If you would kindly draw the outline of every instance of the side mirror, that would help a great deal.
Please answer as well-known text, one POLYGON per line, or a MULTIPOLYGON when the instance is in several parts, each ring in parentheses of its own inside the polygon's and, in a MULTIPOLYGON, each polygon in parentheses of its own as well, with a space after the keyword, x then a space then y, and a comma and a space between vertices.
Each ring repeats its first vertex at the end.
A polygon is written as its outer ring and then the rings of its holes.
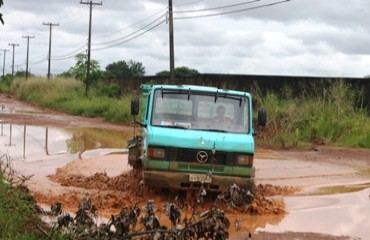
POLYGON ((267 114, 266 110, 262 109, 261 108, 258 112, 258 116, 257 123, 258 121, 258 126, 266 126, 267 120, 267 114))
POLYGON ((131 99, 131 115, 136 116, 139 114, 139 98, 133 98, 135 99, 131 99))

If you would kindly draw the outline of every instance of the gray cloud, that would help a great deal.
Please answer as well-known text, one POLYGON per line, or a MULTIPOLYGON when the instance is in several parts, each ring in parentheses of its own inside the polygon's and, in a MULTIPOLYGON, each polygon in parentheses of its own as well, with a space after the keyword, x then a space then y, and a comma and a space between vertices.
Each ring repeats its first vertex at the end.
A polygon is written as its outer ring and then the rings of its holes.
MULTIPOLYGON (((335 76, 353 76, 360 77, 369 74, 370 50, 367 46, 370 39, 370 34, 366 12, 370 7, 370 2, 365 0, 292 0, 285 3, 269 7, 212 17, 175 20, 175 50, 176 66, 189 66, 202 72, 221 73, 335 76)), ((10 49, 8 43, 13 42, 21 44, 16 49, 16 64, 19 69, 25 69, 26 40, 21 35, 34 35, 30 47, 31 70, 35 73, 46 75, 47 63, 44 59, 47 53, 49 29, 42 22, 60 23, 58 27, 53 27, 52 57, 72 56, 69 59, 52 61, 52 72, 59 73, 74 65, 74 53, 86 50, 89 10, 87 5, 80 4, 79 0, 6 0, 1 10, 6 22, 5 26, 0 26, 0 49, 10 49)), ((92 57, 100 62, 103 70, 107 64, 121 60, 142 61, 149 75, 167 69, 169 64, 168 26, 165 21, 168 0, 129 0, 125 1, 103 0, 103 6, 94 6, 93 15, 92 57)), ((174 0, 175 17, 202 15, 246 8, 276 2, 275 0, 261 0, 257 3, 203 12, 188 12, 192 10, 200 10, 241 3, 239 0, 188 0, 184 1, 174 0), (185 10, 188 13, 177 13, 185 10)), ((6 72, 10 70, 11 54, 7 53, 6 72)), ((2 57, 0 57, 0 66, 2 66, 2 57)))

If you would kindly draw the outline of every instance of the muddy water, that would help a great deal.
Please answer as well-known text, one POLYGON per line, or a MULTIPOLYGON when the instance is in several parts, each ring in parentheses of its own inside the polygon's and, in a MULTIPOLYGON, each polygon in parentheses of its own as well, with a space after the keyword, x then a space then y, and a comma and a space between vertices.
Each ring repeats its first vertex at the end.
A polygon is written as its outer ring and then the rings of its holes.
POLYGON ((0 154, 7 154, 14 160, 18 160, 43 157, 53 155, 78 153, 81 159, 84 155, 88 156, 105 154, 104 149, 118 149, 115 151, 124 151, 127 145, 128 139, 132 137, 132 131, 124 132, 107 129, 89 128, 60 128, 40 126, 33 126, 9 124, 0 123, 0 154))
MULTIPOLYGON (((234 214, 230 215, 232 237, 245 234, 245 232, 266 231, 278 232, 287 231, 297 231, 326 233, 336 235, 346 235, 368 239, 370 226, 369 218, 370 200, 369 176, 361 174, 364 170, 356 166, 344 165, 334 162, 320 162, 308 161, 299 155, 292 156, 280 152, 266 151, 258 149, 255 160, 257 183, 303 187, 304 191, 295 196, 284 197, 287 215, 248 216, 240 214, 234 214)), ((116 176, 127 167, 125 151, 127 140, 132 137, 133 131, 127 132, 107 129, 91 128, 65 128, 38 126, 27 126, 0 122, 0 155, 7 154, 15 161, 14 166, 22 173, 36 175, 31 180, 31 185, 35 191, 47 188, 50 193, 55 192, 60 186, 56 183, 47 182, 47 175, 54 173, 56 168, 70 166, 70 171, 83 174, 90 175, 97 171, 110 173, 116 176), (77 160, 77 165, 72 164, 77 160), (97 161, 97 157, 102 157, 97 161)))
POLYGON ((346 193, 333 195, 313 196, 286 197, 285 202, 289 213, 279 224, 275 225, 269 224, 262 229, 265 231, 277 232, 292 231, 307 231, 319 233, 333 234, 339 236, 351 236, 363 239, 370 239, 370 198, 370 187, 361 191, 350 193, 346 193))
POLYGON ((303 187, 302 191, 292 196, 285 196, 284 200, 287 213, 280 221, 273 223, 269 222, 262 226, 257 227, 255 231, 282 232, 288 231, 301 232, 311 232, 335 235, 338 236, 350 236, 362 239, 370 239, 370 178, 368 174, 364 174, 365 169, 368 169, 368 165, 370 160, 370 154, 366 153, 360 156, 361 161, 354 157, 339 157, 335 155, 331 155, 325 156, 325 161, 317 161, 321 158, 320 153, 311 152, 306 155, 318 155, 315 157, 310 157, 306 158, 302 157, 305 153, 299 153, 295 154, 261 150, 257 151, 255 165, 257 170, 256 174, 257 182, 278 185, 298 186, 303 187))

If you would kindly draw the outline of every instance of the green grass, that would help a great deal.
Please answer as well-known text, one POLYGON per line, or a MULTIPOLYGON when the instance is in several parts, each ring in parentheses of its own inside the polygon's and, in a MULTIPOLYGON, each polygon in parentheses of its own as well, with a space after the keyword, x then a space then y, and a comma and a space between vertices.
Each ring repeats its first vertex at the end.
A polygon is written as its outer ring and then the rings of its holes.
POLYGON ((257 91, 254 96, 257 100, 258 104, 266 109, 268 114, 268 124, 265 130, 263 141, 268 144, 280 145, 286 148, 295 147, 309 143, 316 144, 328 144, 340 146, 370 148, 370 119, 368 114, 365 109, 356 105, 360 96, 342 82, 338 80, 338 83, 327 89, 318 89, 314 96, 298 96, 292 97, 290 93, 278 97, 275 93, 270 93, 264 96, 257 91))
POLYGON ((18 187, 14 187, 5 182, 2 174, 0 172, 0 239, 9 240, 30 240, 45 239, 44 237, 35 227, 37 223, 40 223, 40 220, 36 214, 34 210, 34 206, 31 195, 26 194, 28 193, 18 187))
POLYGON ((109 88, 107 88, 103 91, 97 87, 91 89, 91 93, 87 98, 85 95, 85 90, 83 82, 72 79, 57 78, 48 80, 44 78, 33 78, 26 81, 19 79, 13 82, 11 90, 17 99, 69 114, 90 117, 100 117, 106 120, 117 123, 130 121, 132 119, 130 113, 130 96, 120 97, 121 98, 112 97, 112 95, 116 95, 116 88, 112 88, 112 92, 109 92, 109 88))
MULTIPOLYGON (((268 124, 262 133, 262 137, 257 139, 261 144, 276 145, 286 148, 305 146, 312 144, 327 144, 340 146, 370 148, 370 121, 368 113, 360 106, 361 98, 361 93, 355 92, 342 81, 338 80, 330 87, 317 86, 315 92, 305 92, 298 96, 291 90, 285 89, 282 94, 270 93, 262 94, 257 90, 252 93, 257 105, 267 110, 268 124)), ((49 80, 45 78, 33 78, 26 81, 18 79, 11 84, 11 91, 18 99, 74 115, 79 115, 89 117, 100 117, 106 120, 119 123, 129 122, 133 119, 130 114, 130 103, 131 95, 127 94, 123 97, 115 97, 120 89, 115 85, 100 85, 91 86, 89 97, 85 97, 85 90, 83 82, 72 79, 57 78, 49 80)))

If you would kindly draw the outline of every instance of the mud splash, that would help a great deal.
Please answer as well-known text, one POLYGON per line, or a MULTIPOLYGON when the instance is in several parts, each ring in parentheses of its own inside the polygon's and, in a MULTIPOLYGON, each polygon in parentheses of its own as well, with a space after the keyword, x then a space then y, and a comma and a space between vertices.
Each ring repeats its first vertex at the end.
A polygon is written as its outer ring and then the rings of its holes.
MULTIPOLYGON (((138 204, 143 204, 152 198, 158 205, 162 205, 167 202, 171 202, 179 196, 179 192, 166 191, 155 189, 148 189, 140 184, 140 180, 139 172, 132 170, 121 174, 117 176, 108 176, 106 172, 96 173, 90 176, 86 176, 82 174, 70 174, 68 165, 62 168, 58 168, 54 174, 48 176, 49 179, 60 184, 65 187, 74 187, 83 191, 69 191, 60 195, 52 196, 39 193, 35 195, 39 203, 50 204, 57 200, 61 202, 68 208, 73 208, 84 196, 88 192, 89 196, 99 209, 101 214, 108 216, 113 213, 115 214, 120 211, 122 207, 138 204)), ((230 208, 227 204, 222 202, 223 208, 228 214, 241 213, 249 215, 279 215, 283 216, 285 213, 284 202, 282 198, 277 196, 289 195, 297 192, 300 188, 292 187, 285 187, 275 186, 268 184, 264 185, 260 184, 257 187, 257 194, 255 200, 248 207, 237 209, 230 208)), ((217 195, 208 194, 207 199, 201 207, 203 210, 209 208, 217 199, 217 195)), ((188 192, 187 196, 183 196, 182 205, 186 202, 190 205, 195 202, 196 198, 194 193, 188 192)))

